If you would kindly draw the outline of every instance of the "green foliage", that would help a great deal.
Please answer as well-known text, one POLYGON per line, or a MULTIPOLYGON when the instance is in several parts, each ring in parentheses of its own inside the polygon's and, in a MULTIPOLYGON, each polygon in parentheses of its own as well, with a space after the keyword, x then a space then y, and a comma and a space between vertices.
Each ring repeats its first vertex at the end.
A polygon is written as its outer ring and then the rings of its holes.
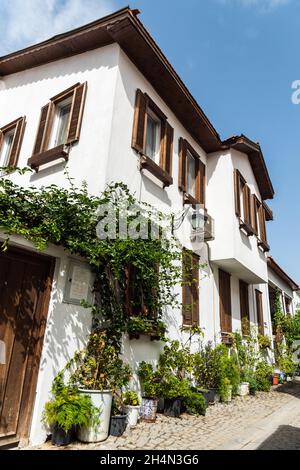
POLYGON ((56 425, 63 429, 66 433, 75 426, 86 426, 91 425, 96 426, 100 423, 99 416, 100 410, 92 405, 90 397, 79 393, 77 387, 68 386, 64 384, 64 373, 62 372, 53 380, 52 391, 53 399, 45 404, 45 408, 43 414, 43 421, 50 426, 56 425))
POLYGON ((293 376, 296 371, 297 367, 297 365, 293 360, 292 354, 289 349, 283 344, 277 344, 275 351, 275 355, 276 363, 277 367, 288 376, 293 376))
POLYGON ((265 335, 259 334, 258 335, 258 343, 260 350, 265 350, 271 348, 271 342, 270 337, 265 335))
MULTIPOLYGON (((111 337, 115 338, 116 344, 120 347, 122 333, 126 331, 128 318, 128 306, 126 302, 126 273, 129 266, 133 266, 137 274, 134 279, 134 292, 140 292, 144 303, 144 309, 149 316, 154 314, 160 317, 164 306, 178 306, 177 296, 173 288, 180 281, 182 276, 180 264, 181 252, 173 236, 161 238, 154 237, 133 239, 120 237, 103 239, 96 238, 96 225, 103 219, 98 210, 105 204, 111 203, 115 209, 117 219, 127 205, 137 205, 140 209, 140 214, 143 220, 151 220, 159 225, 170 218, 148 205, 138 202, 123 183, 110 184, 100 196, 90 195, 86 184, 77 189, 67 174, 69 188, 61 188, 55 185, 37 188, 33 186, 25 188, 14 183, 7 177, 0 178, 0 228, 8 236, 0 249, 6 250, 10 235, 17 234, 32 242, 40 250, 44 250, 50 243, 62 246, 72 254, 85 257, 95 272, 96 278, 95 284, 96 302, 91 306, 84 303, 85 307, 91 307, 96 328, 104 324, 111 337)), ((136 216, 129 216, 126 229, 136 216)), ((28 170, 14 169, 21 174, 28 170)))
POLYGON ((257 390, 259 391, 263 391, 267 392, 270 391, 271 385, 270 377, 272 376, 273 372, 273 367, 269 365, 266 361, 261 361, 257 364, 255 372, 255 378, 257 386, 257 390))
POLYGON ((218 391, 218 393, 222 402, 228 402, 232 392, 232 385, 230 380, 226 377, 225 377, 221 379, 220 385, 218 391))
POLYGON ((130 317, 130 318, 127 324, 127 332, 132 335, 141 334, 152 336, 160 339, 161 340, 166 340, 165 336, 166 330, 166 324, 160 320, 154 320, 140 316, 130 317))
POLYGON ((115 392, 128 384, 130 380, 132 372, 128 364, 124 363, 120 357, 117 349, 113 343, 113 341, 109 336, 106 331, 99 331, 90 335, 86 349, 76 353, 74 359, 69 363, 68 368, 74 370, 70 378, 71 382, 89 390, 111 390, 115 392))
POLYGON ((244 336, 239 332, 235 332, 233 335, 234 341, 233 345, 237 352, 237 356, 240 369, 241 377, 241 381, 246 381, 244 376, 248 375, 253 374, 257 363, 260 358, 259 353, 257 349, 257 336, 255 328, 249 328, 248 335, 244 336))
POLYGON ((138 374, 143 386, 144 396, 147 398, 158 398, 160 395, 160 387, 161 377, 159 371, 154 369, 152 365, 144 361, 139 364, 138 374))
POLYGON ((223 345, 217 346, 215 349, 212 344, 213 343, 209 343, 203 347, 200 352, 194 355, 194 376, 198 387, 209 389, 212 388, 218 389, 219 388, 222 375, 222 369, 221 358, 224 353, 223 345))
POLYGON ((170 373, 179 379, 183 379, 187 377, 188 374, 192 372, 193 368, 194 360, 193 356, 190 352, 190 349, 181 345, 179 341, 170 341, 164 348, 163 352, 159 358, 159 368, 162 374, 170 373))
POLYGON ((220 396, 222 397, 222 392, 220 389, 224 388, 224 382, 226 390, 226 386, 227 380, 232 387, 232 394, 233 396, 237 395, 239 386, 241 381, 239 365, 237 355, 232 352, 231 354, 228 354, 227 348, 225 346, 224 352, 221 358, 221 378, 220 382, 219 391, 220 396))
POLYGON ((184 398, 183 402, 186 408, 186 411, 190 414, 198 416, 201 415, 205 416, 207 407, 206 401, 203 395, 200 393, 190 391, 190 393, 184 398))
POLYGON ((142 403, 141 402, 139 395, 134 391, 130 390, 126 390, 123 397, 123 404, 127 406, 138 406, 142 403))
POLYGON ((173 399, 181 397, 185 397, 189 396, 190 392, 190 382, 186 379, 180 379, 173 375, 169 371, 169 373, 163 375, 161 379, 160 388, 160 396, 165 399, 173 399))

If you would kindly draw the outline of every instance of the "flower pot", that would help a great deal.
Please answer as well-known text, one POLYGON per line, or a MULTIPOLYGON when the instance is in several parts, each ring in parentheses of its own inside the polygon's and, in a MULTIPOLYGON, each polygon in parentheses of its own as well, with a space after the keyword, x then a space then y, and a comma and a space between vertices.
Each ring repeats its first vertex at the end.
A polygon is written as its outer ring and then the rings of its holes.
POLYGON ((216 389, 212 388, 210 389, 208 389, 206 393, 207 393, 207 401, 209 405, 214 405, 218 400, 217 392, 216 389))
POLYGON ((209 405, 210 393, 208 390, 205 390, 197 389, 196 392, 201 394, 204 398, 206 402, 207 407, 209 405))
POLYGON ((279 383, 279 377, 277 376, 273 376, 273 385, 278 385, 279 383))
POLYGON ((66 446, 70 444, 72 437, 72 432, 73 430, 71 429, 67 432, 65 431, 57 425, 55 425, 53 429, 51 441, 53 445, 60 446, 66 446))
POLYGON ((131 428, 135 427, 137 425, 139 416, 140 408, 140 406, 137 406, 128 405, 124 406, 124 411, 127 416, 127 425, 131 428))
POLYGON ((155 422, 156 418, 158 402, 158 400, 153 398, 144 398, 143 396, 140 411, 140 416, 142 420, 150 422, 155 422))
POLYGON ((181 410, 182 397, 178 397, 174 399, 165 399, 164 410, 164 414, 165 416, 174 417, 178 418, 180 416, 181 410))
POLYGON ((291 376, 287 376, 286 378, 287 382, 291 382, 293 380, 291 376))
POLYGON ((126 429, 127 425, 127 414, 122 414, 124 415, 120 415, 112 416, 110 420, 109 434, 112 436, 119 437, 123 435, 126 429))
POLYGON ((85 442, 100 442, 105 440, 108 436, 110 422, 110 418, 112 402, 112 391, 86 390, 80 389, 79 392, 90 396, 93 405, 99 409, 100 424, 95 427, 91 424, 90 426, 86 427, 81 427, 78 429, 77 436, 80 441, 85 442))
POLYGON ((237 394, 240 396, 245 396, 249 395, 249 383, 247 382, 243 382, 239 385, 237 394))

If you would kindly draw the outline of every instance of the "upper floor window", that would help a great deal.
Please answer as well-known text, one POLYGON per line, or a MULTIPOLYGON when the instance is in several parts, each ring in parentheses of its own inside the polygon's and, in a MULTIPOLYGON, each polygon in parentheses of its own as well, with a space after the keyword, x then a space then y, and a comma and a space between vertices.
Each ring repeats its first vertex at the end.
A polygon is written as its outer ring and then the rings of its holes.
POLYGON ((255 195, 252 195, 252 210, 253 226, 256 234, 258 238, 258 245, 265 251, 269 251, 270 248, 267 241, 266 224, 266 215, 264 206, 258 199, 255 195))
POLYGON ((87 83, 77 84, 53 97, 50 100, 42 109, 32 157, 28 160, 28 164, 36 170, 42 165, 61 158, 68 159, 68 146, 79 140, 87 87, 87 83))
POLYGON ((197 153, 187 141, 181 138, 179 142, 179 187, 184 193, 184 200, 186 203, 197 204, 201 204, 205 205, 205 193, 206 177, 205 179, 206 168, 204 164, 197 153))
POLYGON ((173 184, 172 173, 173 145, 173 136, 174 132, 168 121, 166 116, 148 95, 140 90, 137 90, 136 96, 134 120, 132 139, 132 146, 140 155, 141 169, 147 169, 166 186, 173 184))
POLYGON ((17 166, 18 159, 20 151, 25 128, 26 122, 25 117, 21 117, 0 129, 0 167, 13 167, 17 166))

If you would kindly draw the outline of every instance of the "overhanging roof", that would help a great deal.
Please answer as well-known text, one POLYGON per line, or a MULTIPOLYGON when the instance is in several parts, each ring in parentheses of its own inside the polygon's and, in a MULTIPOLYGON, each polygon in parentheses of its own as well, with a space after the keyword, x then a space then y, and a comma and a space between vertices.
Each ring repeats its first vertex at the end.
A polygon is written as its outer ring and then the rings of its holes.
POLYGON ((249 160, 259 188, 261 196, 263 200, 268 199, 273 199, 274 195, 274 190, 268 171, 261 148, 259 144, 252 141, 247 137, 243 135, 239 136, 234 136, 230 138, 223 142, 223 148, 233 148, 248 155, 249 160))
POLYGON ((285 282, 290 286, 293 291, 298 291, 300 287, 299 286, 296 282, 292 280, 290 276, 278 265, 272 257, 268 257, 267 262, 269 268, 276 274, 285 282))
POLYGON ((132 10, 128 6, 112 14, 74 30, 54 36, 50 39, 10 54, 0 57, 0 76, 8 75, 94 49, 116 42, 149 81, 161 97, 189 132, 207 153, 213 152, 220 149, 221 143, 220 137, 201 108, 197 103, 155 42, 137 18, 138 10, 132 10))

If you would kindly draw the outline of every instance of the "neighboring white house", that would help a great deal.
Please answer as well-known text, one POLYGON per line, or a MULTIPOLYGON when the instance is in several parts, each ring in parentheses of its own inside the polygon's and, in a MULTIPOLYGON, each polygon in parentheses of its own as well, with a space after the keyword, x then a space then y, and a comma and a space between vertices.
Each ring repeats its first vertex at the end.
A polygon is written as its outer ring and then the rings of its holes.
MULTIPOLYGON (((241 328, 241 318, 247 318, 265 334, 272 335, 268 287, 269 274, 267 260, 268 247, 265 220, 272 220, 272 212, 264 201, 273 198, 274 192, 260 146, 243 135, 223 141, 190 93, 137 17, 137 11, 125 8, 107 17, 25 49, 0 58, 0 165, 30 166, 36 170, 35 174, 11 175, 12 181, 25 186, 68 185, 64 172, 66 160, 69 174, 77 185, 87 180, 90 193, 101 194, 107 183, 123 181, 139 199, 159 207, 165 212, 182 211, 185 204, 200 204, 207 215, 207 237, 199 250, 189 238, 181 239, 183 247, 192 249, 205 267, 199 272, 199 292, 194 299, 195 307, 190 315, 180 309, 166 312, 170 338, 182 338, 181 326, 198 323, 205 333, 205 341, 230 341, 229 333, 241 328)), ((0 256, 0 280, 10 291, 0 290, 0 339, 7 342, 7 365, 0 371, 2 382, 0 439, 6 442, 27 438, 34 444, 42 442, 47 436, 40 419, 54 377, 70 357, 85 344, 90 329, 91 319, 88 311, 78 305, 79 298, 89 295, 92 279, 87 266, 57 247, 49 247, 42 255, 20 237, 13 237, 8 254, 0 256), (15 292, 21 289, 22 295, 31 297, 31 319, 36 315, 44 321, 40 322, 38 347, 33 351, 34 367, 24 337, 26 330, 17 332, 23 339, 17 351, 18 341, 13 342, 18 325, 7 320, 16 316, 15 292), (17 369, 18 380, 9 371, 17 369), (25 292, 22 283, 25 278, 28 285, 25 292)), ((147 338, 130 341, 127 337, 124 341, 123 354, 135 368, 140 360, 156 360, 162 345, 147 338)))

